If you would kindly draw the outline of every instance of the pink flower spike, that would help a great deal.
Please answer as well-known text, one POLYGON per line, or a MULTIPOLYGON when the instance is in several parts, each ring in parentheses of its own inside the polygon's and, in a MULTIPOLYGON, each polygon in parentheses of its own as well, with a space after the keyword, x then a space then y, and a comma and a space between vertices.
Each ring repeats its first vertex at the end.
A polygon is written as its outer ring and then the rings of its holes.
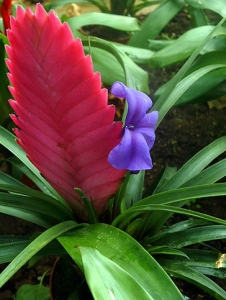
POLYGON ((10 103, 15 112, 12 118, 18 128, 14 131, 18 138, 18 143, 25 151, 32 162, 55 189, 70 205, 77 215, 86 220, 86 212, 82 200, 74 188, 78 188, 82 190, 88 199, 92 200, 98 216, 106 209, 109 199, 117 190, 121 184, 126 171, 116 169, 109 164, 107 159, 110 152, 121 140, 122 126, 121 122, 114 122, 114 106, 107 106, 107 90, 101 88, 101 78, 99 73, 94 73, 90 56, 85 56, 81 41, 74 38, 68 24, 62 24, 54 12, 47 13, 41 5, 37 4, 35 14, 28 7, 25 12, 21 7, 17 8, 16 18, 11 17, 11 29, 7 32, 10 46, 5 47, 8 55, 7 65, 10 71, 9 76, 12 85, 10 90, 14 98, 10 103))

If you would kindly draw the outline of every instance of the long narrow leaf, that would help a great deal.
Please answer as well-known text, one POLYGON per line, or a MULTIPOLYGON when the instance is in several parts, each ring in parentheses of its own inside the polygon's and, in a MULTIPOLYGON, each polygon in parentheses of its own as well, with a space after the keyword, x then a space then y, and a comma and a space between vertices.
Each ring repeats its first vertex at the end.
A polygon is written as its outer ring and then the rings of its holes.
MULTIPOLYGON (((128 219, 132 219, 136 216, 145 211, 157 210, 159 205, 159 210, 167 211, 180 212, 187 211, 189 210, 178 209, 180 208, 166 206, 166 204, 175 204, 179 202, 194 199, 215 196, 221 196, 226 195, 226 184, 222 183, 214 184, 182 188, 153 195, 142 200, 116 218, 112 223, 115 227, 119 223, 124 222, 126 218, 126 224, 128 219)), ((165 220, 161 214, 156 213, 152 213, 152 217, 148 225, 148 228, 152 228, 155 232, 164 224, 165 220)), ((204 219, 211 221, 216 222, 216 218, 207 215, 204 219)), ((199 216, 200 214, 192 211, 192 216, 199 216)), ((225 225, 226 223, 225 221, 218 219, 219 223, 225 225)))
POLYGON ((143 188, 145 172, 143 171, 140 172, 140 173, 135 176, 130 176, 125 192, 124 198, 125 198, 126 207, 128 208, 130 207, 137 202, 139 202, 142 198, 143 188))
MULTIPOLYGON (((119 218, 116 218, 112 224, 115 226, 117 226, 122 229, 127 227, 134 218, 145 213, 152 212, 159 212, 157 211, 163 212, 176 213, 191 217, 199 218, 204 220, 218 224, 226 225, 226 221, 222 219, 210 216, 210 215, 205 214, 186 209, 168 205, 155 204, 152 204, 148 205, 144 205, 136 208, 136 209, 129 211, 129 213, 124 213, 123 218, 123 220, 119 218), (118 226, 118 222, 122 222, 119 224, 118 226)), ((162 226, 162 224, 159 226, 159 220, 155 224, 151 223, 148 229, 146 227, 146 230, 143 235, 145 236, 145 234, 151 235, 156 233, 162 226)))
MULTIPOLYGON (((1 199, 8 199, 9 203, 8 204, 9 206, 13 206, 13 203, 19 203, 16 201, 16 197, 19 196, 18 201, 22 198, 22 202, 21 205, 25 205, 28 209, 29 206, 32 211, 32 206, 36 212, 38 208, 42 210, 39 211, 45 213, 45 211, 50 214, 60 217, 60 215, 63 219, 67 218, 71 219, 74 217, 70 208, 57 201, 53 198, 38 191, 32 189, 25 186, 14 186, 10 184, 1 184, 0 189, 2 191, 6 191, 12 194, 0 193, 0 195, 2 195, 1 199), (12 195, 15 195, 15 199, 14 199, 12 195), (26 198, 25 196, 29 196, 29 199, 28 197, 26 198)), ((2 200, 1 204, 4 204, 2 203, 6 200, 2 200)))
POLYGON ((50 185, 44 178, 37 169, 30 161, 27 157, 26 154, 19 145, 15 142, 16 136, 11 133, 2 127, 0 125, 0 144, 1 144, 5 147, 12 153, 20 159, 32 172, 39 179, 40 185, 37 186, 43 191, 43 192, 55 197, 55 198, 63 203, 65 203, 65 202, 62 197, 59 196, 59 195, 50 185))
MULTIPOLYGON (((28 246, 33 239, 33 237, 21 236, 15 236, 17 237, 10 235, 12 236, 0 236, 0 262, 1 264, 10 262, 23 250, 28 246)), ((67 254, 63 247, 61 245, 57 240, 53 240, 32 257, 34 261, 40 258, 49 255, 47 256, 53 255, 58 256, 65 255, 67 254)), ((35 234, 35 237, 37 237, 37 234, 35 234)))
POLYGON ((42 249, 42 248, 53 240, 69 230, 78 226, 76 222, 72 221, 67 221, 62 223, 61 223, 54 226, 47 230, 43 233, 40 235, 33 241, 14 259, 4 270, 0 275, 0 287, 2 287, 7 281, 9 279, 26 263, 29 259, 42 249))
MULTIPOLYGON (((218 70, 218 69, 211 71, 204 75, 191 86, 178 100, 174 105, 179 105, 191 101, 193 101, 200 97, 200 95, 206 94, 207 92, 211 91, 222 82, 225 80, 226 74, 225 68, 223 68, 218 70)), ((211 48, 211 52, 205 54, 199 57, 193 64, 191 68, 187 71, 186 76, 199 69, 205 66, 214 64, 219 63, 226 63, 225 55, 225 51, 214 51, 211 48)), ((159 98, 159 97, 165 90, 170 83, 170 81, 158 89, 155 94, 155 97, 159 98)), ((205 100, 207 101, 210 99, 208 98, 205 100)), ((219 97, 216 94, 215 97, 219 97)))
MULTIPOLYGON (((170 190, 177 188, 182 185, 186 185, 186 182, 190 180, 195 176, 199 176, 197 175, 216 158, 221 154, 226 151, 226 137, 221 137, 210 144, 200 151, 195 155, 186 163, 163 185, 157 189, 156 189, 155 193, 170 190)), ((209 182, 204 182, 202 181, 203 185, 204 184, 209 182)))
POLYGON ((148 16, 142 24, 141 26, 141 30, 140 32, 136 32, 131 38, 128 44, 131 46, 139 47, 143 48, 147 48, 148 44, 148 39, 154 39, 165 26, 180 10, 185 4, 183 0, 168 0, 166 1, 165 1, 148 16))
POLYGON ((197 175, 192 178, 182 185, 183 187, 186 186, 192 186, 206 184, 214 183, 223 178, 226 176, 226 159, 224 159, 209 167, 201 172, 197 175))
POLYGON ((5 57, 5 53, 3 41, 0 38, 0 79, 1 77, 0 84, 0 104, 1 108, 0 113, 0 125, 8 116, 8 115, 11 111, 7 101, 9 99, 10 95, 10 94, 7 87, 9 83, 8 79, 6 75, 6 66, 4 62, 5 57))
POLYGON ((0 172, 0 190, 1 188, 2 183, 3 185, 6 184, 10 186, 15 186, 13 187, 17 186, 26 188, 26 186, 22 183, 9 175, 3 172, 0 172))
POLYGON ((174 233, 169 233, 165 235, 160 239, 159 239, 153 243, 156 245, 166 245, 173 248, 180 248, 185 247, 189 245, 200 243, 207 241, 217 240, 226 238, 226 226, 220 225, 211 225, 207 226, 204 226, 192 228, 190 228, 186 230, 174 233))
POLYGON ((140 29, 139 25, 138 24, 138 20, 135 18, 124 16, 115 15, 95 12, 91 12, 82 15, 73 17, 68 20, 68 23, 72 30, 81 28, 81 27, 89 25, 98 25, 107 26, 118 30, 127 31, 139 31, 140 29))
MULTIPOLYGON (((189 57, 196 49, 200 44, 213 30, 215 26, 207 25, 208 26, 203 26, 196 28, 194 28, 186 32, 182 35, 176 40, 167 47, 155 53, 150 59, 150 66, 153 68, 162 68, 182 61, 189 57)), ((217 35, 226 34, 226 29, 225 31, 222 27, 220 31, 219 29, 214 36, 217 35)))
POLYGON ((187 255, 189 258, 189 260, 185 260, 183 259, 184 264, 203 274, 213 276, 220 278, 225 278, 226 274, 226 269, 223 267, 219 267, 219 263, 218 265, 220 255, 218 251, 205 250, 195 249, 188 249, 184 248, 183 250, 187 255))
POLYGON ((9 243, 4 243, 0 242, 0 264, 7 263, 13 260, 29 243, 29 240, 26 236, 26 240, 16 241, 9 243))
POLYGON ((168 226, 159 232, 154 235, 150 236, 148 236, 145 240, 145 244, 150 243, 150 245, 156 241, 163 238, 164 236, 168 236, 168 234, 171 234, 179 232, 179 233, 191 228, 195 228, 201 226, 211 225, 213 224, 209 221, 202 219, 191 219, 183 221, 174 224, 170 226, 168 226))
POLYGON ((213 281, 202 274, 185 265, 184 264, 179 262, 167 261, 161 260, 161 263, 166 271, 173 275, 173 276, 184 279, 189 282, 190 282, 195 285, 196 285, 206 291, 215 298, 219 300, 225 300, 226 298, 226 292, 214 282, 213 281))
MULTIPOLYGON (((158 124, 156 125, 159 125, 164 117, 168 111, 177 101, 180 97, 180 96, 196 81, 191 79, 191 81, 186 83, 190 86, 186 86, 188 87, 182 85, 180 88, 181 90, 175 92, 175 88, 180 81, 188 70, 202 49, 211 38, 219 29, 226 19, 226 18, 223 18, 214 29, 206 38, 197 48, 184 65, 176 75, 166 89, 159 99, 157 100, 152 109, 153 110, 158 110, 159 112, 158 124), (173 93, 173 97, 172 96, 173 93)), ((197 78, 192 78, 198 80, 201 76, 210 71, 211 71, 211 67, 209 70, 207 68, 203 74, 199 73, 197 74, 196 72, 197 78)), ((204 69, 201 70, 204 71, 204 69)))
POLYGON ((32 223, 40 226, 44 228, 48 228, 58 223, 58 221, 55 217, 53 218, 50 217, 45 214, 44 215, 41 213, 35 212, 32 210, 22 209, 17 207, 2 205, 0 205, 0 210, 2 214, 6 214, 11 216, 16 217, 21 219, 32 223))
MULTIPOLYGON (((165 93, 163 93, 159 99, 158 99, 153 108, 154 109, 160 110, 159 111, 159 116, 158 123, 159 125, 165 115, 169 110, 188 89, 198 80, 203 76, 212 71, 215 70, 222 68, 226 69, 226 64, 222 63, 223 64, 216 64, 207 66, 200 69, 194 72, 183 79, 178 83, 176 87, 172 90, 170 94, 165 101, 160 103, 160 99, 162 98, 165 93)), ((172 80, 171 85, 173 82, 172 80)), ((165 91, 166 92, 167 88, 165 91)))
POLYGON ((204 0, 200 1, 192 0, 185 0, 185 2, 195 8, 200 9, 208 9, 213 11, 219 14, 223 17, 226 17, 226 12, 225 1, 223 0, 214 1, 210 0, 204 0))
POLYGON ((95 38, 91 38, 89 39, 83 39, 83 44, 85 48, 86 53, 91 55, 93 60, 95 72, 96 71, 100 72, 105 83, 111 85, 115 81, 120 81, 125 83, 129 87, 137 89, 149 94, 148 79, 148 74, 131 60, 122 50, 113 43, 101 39, 95 38), (105 58, 103 61, 103 56, 105 58))

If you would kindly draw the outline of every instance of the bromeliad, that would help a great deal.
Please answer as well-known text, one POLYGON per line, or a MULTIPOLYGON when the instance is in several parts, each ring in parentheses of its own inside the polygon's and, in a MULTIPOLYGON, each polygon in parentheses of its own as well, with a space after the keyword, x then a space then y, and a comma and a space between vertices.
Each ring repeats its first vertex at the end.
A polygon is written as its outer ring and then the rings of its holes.
POLYGON ((138 91, 128 88, 124 84, 117 82, 112 86, 112 93, 117 96, 126 98, 128 102, 128 112, 124 129, 121 122, 114 122, 115 107, 107 104, 107 90, 101 88, 101 79, 100 74, 94 72, 90 56, 85 56, 80 39, 74 39, 71 31, 67 23, 62 24, 53 11, 48 14, 39 3, 34 14, 28 7, 25 11, 18 6, 16 18, 11 17, 11 29, 7 33, 10 45, 6 47, 8 56, 7 65, 10 72, 8 76, 12 85, 10 90, 15 99, 9 102, 16 113, 11 116, 17 127, 14 132, 18 138, 17 142, 25 151, 31 161, 54 188, 70 205, 77 215, 86 219, 86 213, 82 199, 74 188, 79 188, 93 204, 98 216, 106 209, 109 199, 117 190, 120 186, 127 170, 136 171, 153 168, 149 152, 155 140, 154 129, 157 119, 157 112, 147 113, 152 104, 150 98, 138 91))
POLYGON ((92 201, 98 215, 102 213, 107 206, 107 200, 116 192, 123 180, 126 171, 117 169, 111 166, 107 160, 108 154, 121 140, 121 122, 114 122, 115 107, 107 105, 107 90, 101 88, 101 78, 99 73, 94 73, 90 56, 85 56, 80 39, 74 39, 67 23, 62 24, 54 12, 46 13, 43 7, 39 4, 36 8, 35 14, 29 9, 24 10, 18 6, 16 18, 11 17, 11 30, 8 30, 8 37, 10 45, 6 48, 8 56, 7 65, 10 72, 8 76, 12 85, 10 90, 15 100, 10 100, 11 105, 16 113, 11 116, 17 127, 14 131, 18 138, 18 142, 25 151, 31 161, 56 190, 70 205, 77 215, 84 217, 85 213, 83 202, 74 188, 78 188, 82 190, 88 199, 92 201))

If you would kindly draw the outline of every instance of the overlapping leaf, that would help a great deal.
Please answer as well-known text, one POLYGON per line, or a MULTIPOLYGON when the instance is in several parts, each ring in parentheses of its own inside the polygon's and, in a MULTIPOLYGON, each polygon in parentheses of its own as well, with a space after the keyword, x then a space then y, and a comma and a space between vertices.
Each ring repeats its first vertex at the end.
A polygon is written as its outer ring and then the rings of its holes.
POLYGON ((16 19, 11 18, 11 29, 8 33, 10 46, 6 48, 9 58, 7 64, 10 71, 9 78, 12 84, 11 91, 16 101, 11 100, 10 103, 16 113, 12 117, 18 128, 14 130, 18 138, 18 142, 26 152, 30 159, 43 175, 51 184, 70 204, 77 213, 82 215, 84 210, 82 201, 74 188, 79 187, 93 203, 99 214, 105 209, 107 200, 118 188, 126 171, 115 170, 107 161, 107 157, 112 148, 116 146, 121 140, 121 122, 114 123, 114 107, 107 105, 107 91, 101 88, 101 79, 99 73, 94 73, 90 56, 84 56, 83 48, 79 39, 74 40, 71 32, 67 24, 62 24, 53 12, 47 14, 41 5, 37 5, 35 15, 28 9, 24 11, 18 7, 16 19))

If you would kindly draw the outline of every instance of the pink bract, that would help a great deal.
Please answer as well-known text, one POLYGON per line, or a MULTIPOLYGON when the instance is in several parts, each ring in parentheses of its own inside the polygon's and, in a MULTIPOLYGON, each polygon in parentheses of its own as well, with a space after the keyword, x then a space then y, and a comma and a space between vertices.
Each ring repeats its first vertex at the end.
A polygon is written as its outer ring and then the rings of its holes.
POLYGON ((68 24, 62 24, 53 11, 48 14, 39 3, 34 14, 29 8, 24 11, 21 7, 17 8, 16 18, 11 17, 11 30, 7 30, 10 45, 6 48, 8 56, 7 65, 10 72, 8 76, 12 85, 10 89, 14 99, 9 101, 16 114, 11 116, 17 127, 14 131, 18 138, 18 142, 27 154, 29 158, 41 173, 56 190, 70 205, 77 215, 86 219, 86 213, 82 201, 74 188, 80 188, 93 203, 99 216, 106 208, 108 199, 114 194, 121 184, 126 170, 119 170, 112 167, 107 161, 108 153, 121 142, 122 123, 114 121, 115 107, 107 105, 107 90, 101 88, 101 78, 99 73, 94 73, 90 56, 85 56, 81 41, 74 38, 68 24))

